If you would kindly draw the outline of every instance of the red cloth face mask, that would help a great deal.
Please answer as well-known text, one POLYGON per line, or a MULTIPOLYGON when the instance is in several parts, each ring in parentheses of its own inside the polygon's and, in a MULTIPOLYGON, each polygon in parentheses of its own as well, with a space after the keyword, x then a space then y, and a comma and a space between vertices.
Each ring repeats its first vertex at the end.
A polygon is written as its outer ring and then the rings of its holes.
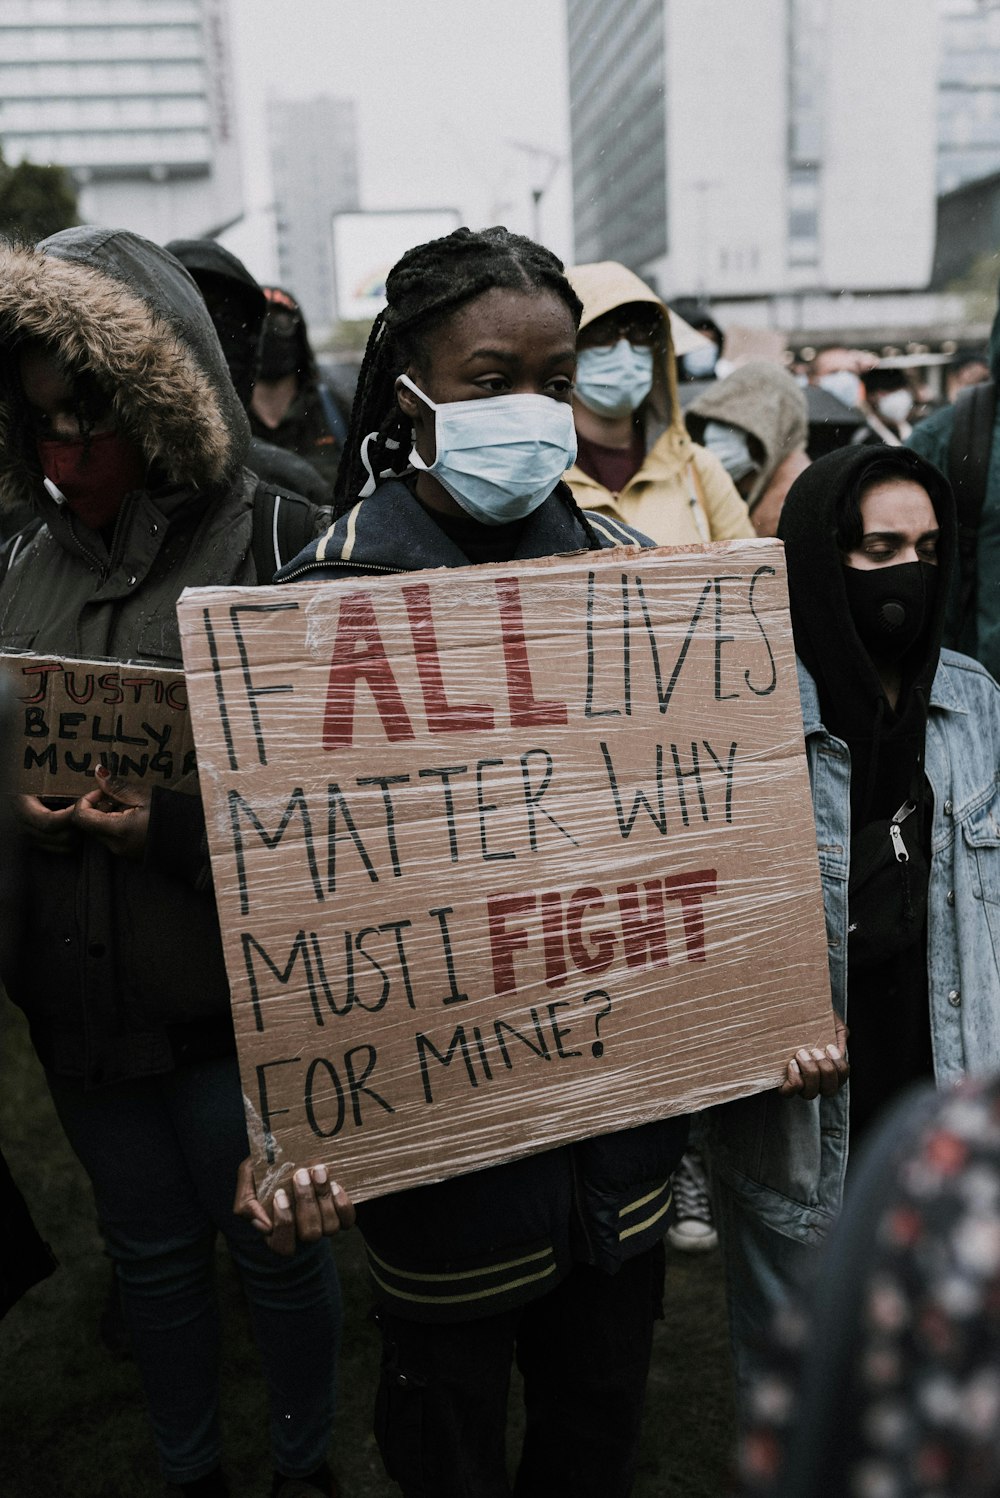
POLYGON ((133 441, 113 431, 90 435, 89 440, 37 440, 36 447, 43 474, 61 493, 70 509, 91 529, 99 530, 115 520, 126 494, 142 486, 146 469, 145 459, 133 441))

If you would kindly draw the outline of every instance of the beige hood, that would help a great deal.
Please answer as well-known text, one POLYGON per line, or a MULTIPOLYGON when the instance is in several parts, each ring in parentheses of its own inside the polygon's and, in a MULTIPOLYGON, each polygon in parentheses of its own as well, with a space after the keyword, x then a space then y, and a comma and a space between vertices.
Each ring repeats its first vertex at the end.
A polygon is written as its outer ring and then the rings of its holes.
POLYGON ((580 326, 581 330, 611 310, 630 303, 648 303, 658 310, 663 320, 665 335, 655 364, 653 389, 646 402, 647 447, 651 446, 663 433, 669 433, 669 442, 677 457, 685 461, 690 456, 691 444, 677 398, 676 357, 707 341, 685 322, 671 313, 665 304, 636 274, 618 262, 606 261, 574 266, 566 273, 584 308, 580 326))
POLYGON ((751 511, 766 491, 778 467, 792 452, 805 449, 808 438, 808 408, 805 394, 785 368, 768 361, 752 361, 739 367, 723 379, 712 382, 686 410, 686 422, 695 441, 702 442, 708 421, 721 422, 743 430, 756 442, 759 451, 753 454, 760 461, 760 469, 746 500, 751 511))

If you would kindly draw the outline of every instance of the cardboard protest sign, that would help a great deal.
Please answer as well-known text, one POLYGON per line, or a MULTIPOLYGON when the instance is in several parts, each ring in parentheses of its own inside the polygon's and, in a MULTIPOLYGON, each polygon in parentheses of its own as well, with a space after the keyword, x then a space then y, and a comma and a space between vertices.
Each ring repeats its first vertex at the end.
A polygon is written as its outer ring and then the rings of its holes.
POLYGON ((824 924, 781 544, 755 540, 676 552, 635 550, 266 589, 199 589, 184 594, 179 615, 258 1187, 267 1195, 299 1163, 322 1158, 357 1200, 777 1085, 795 1049, 833 1041, 824 924))
POLYGON ((131 664, 20 654, 0 656, 0 668, 12 682, 15 699, 13 743, 15 760, 10 777, 11 790, 38 795, 77 797, 94 789, 94 769, 101 763, 113 774, 170 787, 194 769, 194 753, 184 676, 180 671, 131 664))

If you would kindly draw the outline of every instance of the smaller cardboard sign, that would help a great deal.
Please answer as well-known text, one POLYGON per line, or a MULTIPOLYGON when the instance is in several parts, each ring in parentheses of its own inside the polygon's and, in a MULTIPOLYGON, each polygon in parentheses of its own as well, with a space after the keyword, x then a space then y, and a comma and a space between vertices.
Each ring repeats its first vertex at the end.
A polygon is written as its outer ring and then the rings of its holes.
POLYGON ((0 656, 0 669, 12 680, 15 697, 11 789, 20 793, 77 797, 94 788, 93 777, 97 765, 104 765, 113 776, 173 787, 196 768, 184 672, 133 664, 20 654, 0 656))

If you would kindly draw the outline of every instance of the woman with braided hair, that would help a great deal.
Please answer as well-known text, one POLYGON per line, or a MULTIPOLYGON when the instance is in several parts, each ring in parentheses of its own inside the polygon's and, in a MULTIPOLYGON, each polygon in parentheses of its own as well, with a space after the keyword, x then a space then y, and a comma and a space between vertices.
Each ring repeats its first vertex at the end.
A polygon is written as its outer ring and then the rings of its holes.
MULTIPOLYGON (((563 274, 561 264, 550 250, 500 228, 475 233, 466 229, 408 251, 387 277, 388 305, 375 321, 361 369, 343 462, 336 487, 335 515, 342 516, 375 492, 376 480, 416 475, 411 450, 416 436, 418 454, 434 426, 432 411, 412 388, 397 389, 398 377, 411 365, 423 369, 429 345, 445 321, 481 297, 490 297, 490 306, 506 304, 510 297, 547 302, 549 318, 579 320, 581 305, 563 274)), ((585 540, 589 550, 636 540, 636 536, 618 524, 597 532, 576 505, 568 486, 555 483, 563 470, 554 471, 560 445, 554 443, 547 472, 548 486, 535 503, 552 496, 574 516, 576 546, 585 540)), ((460 520, 470 514, 438 474, 410 487, 418 500, 435 513, 460 520)), ((448 391, 450 397, 465 400, 516 392, 509 379, 476 369, 461 391, 448 391)), ((575 357, 566 346, 552 375, 538 392, 569 406, 575 357)), ((511 555, 546 555, 545 549, 504 554, 495 543, 512 539, 510 534, 497 535, 497 518, 485 522, 491 526, 490 559, 509 560, 511 555)), ((565 455, 571 463, 572 424, 558 411, 549 419, 569 433, 565 455)), ((522 496, 508 507, 520 511, 516 517, 500 516, 502 528, 510 517, 518 524, 530 513, 522 496)), ((324 563, 331 560, 328 544, 315 559, 324 563)), ((486 558, 470 554, 454 566, 486 558)), ((476 534, 464 527, 475 545, 476 534)))
MULTIPOLYGON (((443 1182, 365 1202, 357 1208, 379 1304, 383 1359, 376 1414, 377 1437, 388 1471, 408 1498, 509 1498, 505 1445, 508 1388, 514 1355, 525 1380, 526 1432, 513 1492, 517 1498, 626 1498, 632 1490, 654 1322, 660 1311, 671 1176, 687 1140, 687 1119, 674 1118, 567 1145, 443 1182)), ((476 234, 464 229, 408 252, 386 279, 388 304, 373 328, 363 364, 336 496, 337 519, 328 532, 277 575, 281 581, 514 560, 648 542, 619 521, 581 512, 561 477, 576 455, 571 398, 581 304, 549 250, 496 227, 476 234)), ((296 1236, 313 1238, 333 1225, 330 1184, 265 1210, 256 1198, 248 1160, 241 1173, 237 1205, 279 1251, 294 1252, 296 1236)), ((803 1085, 821 1085, 816 1067, 803 1085)))
MULTIPOLYGON (((514 1351, 526 1383, 527 1429, 515 1490, 519 1498, 562 1493, 624 1498, 632 1489, 653 1325, 660 1301, 669 1177, 687 1138, 687 1120, 676 1118, 362 1204, 359 1210, 378 1298, 384 1357, 376 1411, 377 1435, 387 1469, 408 1498, 492 1498, 510 1494, 505 1462, 507 1396, 514 1351), (640 1198, 652 1203, 644 1231, 622 1234, 619 1225, 640 1198)), ((365 355, 336 491, 335 524, 281 573, 277 581, 355 576, 358 571, 414 570, 647 543, 621 523, 583 514, 561 478, 576 454, 571 402, 580 304, 554 254, 527 239, 496 228, 474 233, 465 229, 407 252, 387 277, 388 305, 375 323, 365 355)), ((256 1200, 247 1168, 243 1170, 243 1212, 291 1252, 297 1231, 311 1237, 298 1192, 290 1210, 269 1216, 256 1200)), ((328 1206, 322 1198, 311 1206, 318 1223, 328 1206)))

